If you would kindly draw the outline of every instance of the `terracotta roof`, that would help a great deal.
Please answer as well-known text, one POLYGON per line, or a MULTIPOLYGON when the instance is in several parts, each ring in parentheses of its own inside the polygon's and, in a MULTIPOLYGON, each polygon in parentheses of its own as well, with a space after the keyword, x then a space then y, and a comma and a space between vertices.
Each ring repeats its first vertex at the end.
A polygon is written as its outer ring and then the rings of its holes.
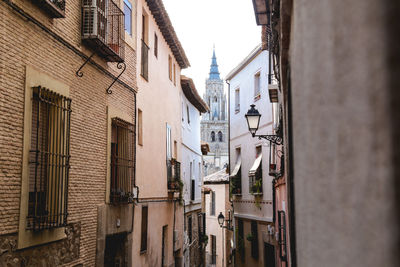
POLYGON ((203 181, 205 182, 203 183, 212 183, 225 182, 229 181, 229 175, 226 171, 226 169, 222 169, 222 170, 216 172, 204 177, 203 181))
POLYGON ((186 97, 199 111, 203 113, 208 112, 209 109, 207 105, 202 99, 198 93, 195 87, 193 80, 183 75, 181 75, 181 83, 182 89, 186 97))
POLYGON ((166 10, 161 0, 146 0, 150 10, 155 19, 158 26, 162 34, 172 51, 179 65, 182 69, 186 68, 190 66, 189 60, 188 60, 180 42, 176 34, 168 15, 166 10))

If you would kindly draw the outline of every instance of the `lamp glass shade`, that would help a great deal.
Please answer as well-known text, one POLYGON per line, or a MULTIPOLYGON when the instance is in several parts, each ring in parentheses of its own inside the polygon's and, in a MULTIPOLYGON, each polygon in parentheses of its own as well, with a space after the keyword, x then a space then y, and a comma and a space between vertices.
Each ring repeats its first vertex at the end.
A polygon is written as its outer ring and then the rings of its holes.
POLYGON ((218 216, 218 222, 221 228, 223 226, 224 220, 225 219, 223 214, 222 213, 221 211, 220 214, 218 216))
POLYGON ((245 116, 247 121, 249 130, 253 137, 258 129, 261 115, 255 107, 255 105, 251 105, 251 108, 250 108, 245 116))

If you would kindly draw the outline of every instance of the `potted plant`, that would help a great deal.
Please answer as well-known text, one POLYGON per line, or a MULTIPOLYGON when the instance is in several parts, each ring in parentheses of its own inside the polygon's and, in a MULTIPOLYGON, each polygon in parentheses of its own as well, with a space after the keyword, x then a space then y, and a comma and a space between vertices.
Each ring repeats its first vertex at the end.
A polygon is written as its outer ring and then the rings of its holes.
POLYGON ((249 233, 248 235, 247 233, 246 239, 250 242, 252 242, 254 238, 252 234, 253 233, 249 233))

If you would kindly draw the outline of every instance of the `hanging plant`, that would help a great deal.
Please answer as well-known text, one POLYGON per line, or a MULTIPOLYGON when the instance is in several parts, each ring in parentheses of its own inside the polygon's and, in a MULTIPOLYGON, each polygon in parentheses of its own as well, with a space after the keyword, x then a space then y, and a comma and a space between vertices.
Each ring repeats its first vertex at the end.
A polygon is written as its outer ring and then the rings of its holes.
POLYGON ((252 242, 254 238, 252 234, 253 233, 249 233, 248 235, 247 233, 246 239, 250 242, 252 242))

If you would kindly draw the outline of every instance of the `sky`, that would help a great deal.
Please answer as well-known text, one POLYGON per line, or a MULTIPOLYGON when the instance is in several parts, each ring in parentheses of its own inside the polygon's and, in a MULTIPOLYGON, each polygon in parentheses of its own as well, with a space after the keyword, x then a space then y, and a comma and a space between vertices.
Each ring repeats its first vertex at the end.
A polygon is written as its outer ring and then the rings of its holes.
POLYGON ((192 67, 182 70, 182 74, 193 79, 197 90, 201 96, 205 90, 205 81, 209 74, 213 47, 215 45, 217 61, 222 79, 244 59, 261 41, 261 26, 257 26, 255 19, 253 6, 251 0, 162 0, 179 39, 192 67))

